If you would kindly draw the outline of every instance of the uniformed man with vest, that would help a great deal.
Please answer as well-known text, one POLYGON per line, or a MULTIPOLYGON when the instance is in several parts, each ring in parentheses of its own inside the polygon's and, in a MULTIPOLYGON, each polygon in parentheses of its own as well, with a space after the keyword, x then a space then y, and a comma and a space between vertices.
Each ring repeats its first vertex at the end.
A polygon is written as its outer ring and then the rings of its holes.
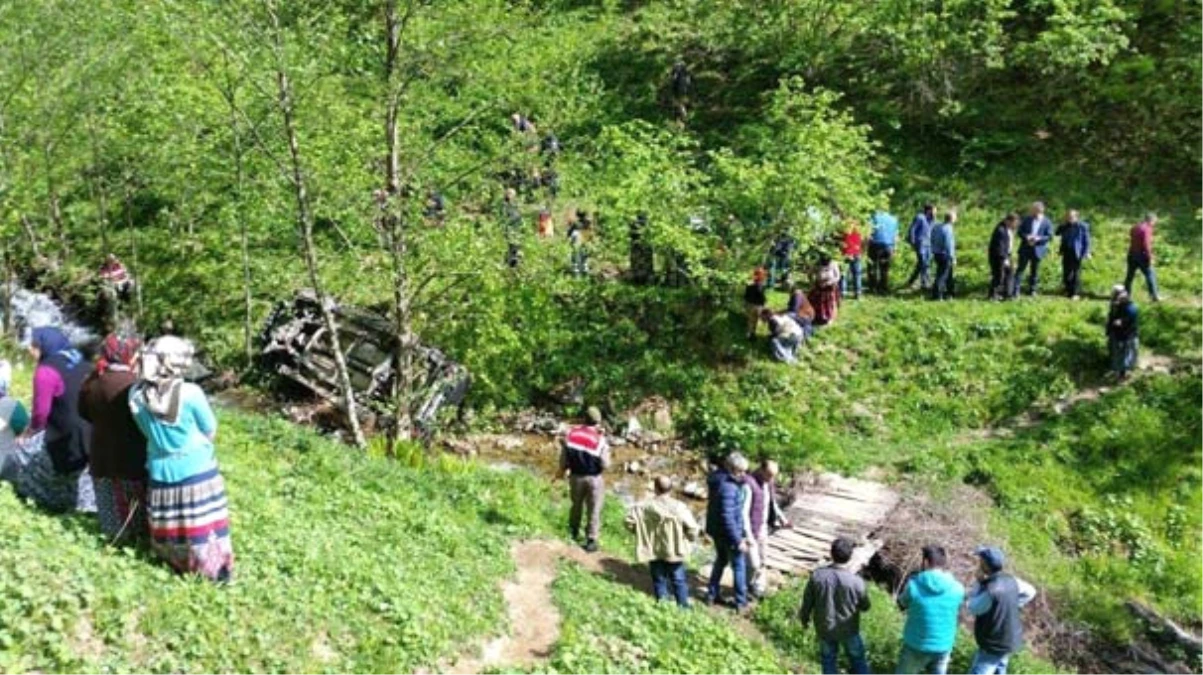
POLYGON ((588 525, 585 550, 589 552, 597 552, 604 492, 604 480, 602 474, 610 464, 610 447, 601 428, 602 417, 598 408, 590 406, 586 411, 587 423, 570 429, 563 441, 560 465, 561 474, 566 474, 570 485, 571 505, 569 528, 573 539, 578 540, 583 509, 588 508, 588 525))
POLYGON ((1023 629, 1019 610, 1036 597, 1036 590, 1028 583, 1003 571, 1005 560, 1003 552, 994 546, 982 546, 975 551, 979 560, 979 577, 977 583, 968 596, 968 608, 974 617, 974 633, 978 648, 968 672, 976 674, 1006 675, 1009 658, 1023 645, 1023 629))

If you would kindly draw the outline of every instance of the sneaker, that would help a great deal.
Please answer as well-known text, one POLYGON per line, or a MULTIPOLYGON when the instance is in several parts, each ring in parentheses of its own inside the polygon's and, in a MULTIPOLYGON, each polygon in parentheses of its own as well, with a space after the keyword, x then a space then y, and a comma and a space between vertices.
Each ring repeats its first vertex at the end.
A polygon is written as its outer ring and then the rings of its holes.
POLYGON ((599 551, 599 546, 596 540, 592 539, 589 539, 584 546, 584 550, 589 553, 593 553, 599 551))

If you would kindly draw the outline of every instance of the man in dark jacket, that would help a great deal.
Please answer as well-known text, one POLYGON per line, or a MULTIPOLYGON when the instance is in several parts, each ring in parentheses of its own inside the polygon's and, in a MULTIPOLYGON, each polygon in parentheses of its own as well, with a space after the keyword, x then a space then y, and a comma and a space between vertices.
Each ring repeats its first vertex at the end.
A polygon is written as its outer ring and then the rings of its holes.
POLYGON ((936 224, 936 212, 933 204, 925 204, 921 212, 914 217, 907 233, 907 242, 915 253, 916 257, 916 267, 904 286, 908 287, 919 281, 921 290, 927 290, 930 283, 930 267, 932 255, 931 251, 930 238, 932 230, 936 224))
POLYGON ((988 299, 1001 300, 1008 298, 1011 292, 1013 264, 1011 259, 1016 228, 1019 222, 1019 216, 1014 213, 1009 213, 996 226, 991 237, 988 249, 988 258, 991 271, 991 281, 989 290, 988 299))
POLYGON ((1088 223, 1081 221, 1077 210, 1070 210, 1067 215, 1066 221, 1058 227, 1056 233, 1060 240, 1060 250, 1062 261, 1063 280, 1066 296, 1076 300, 1080 298, 1081 287, 1080 272, 1083 261, 1090 257, 1091 249, 1091 237, 1088 223))
POLYGON ((800 613, 800 619, 804 630, 813 620, 820 649, 820 657, 823 674, 838 673, 838 655, 841 645, 851 662, 851 673, 870 673, 865 650, 858 626, 861 612, 870 610, 870 602, 863 579, 845 568, 853 553, 854 543, 842 536, 833 542, 831 548, 832 564, 814 571, 805 587, 800 613))
POLYGON ((747 604, 747 578, 746 553, 750 544, 747 534, 744 530, 742 505, 743 477, 748 468, 748 460, 738 453, 733 453, 726 458, 723 467, 711 473, 708 479, 709 500, 707 508, 706 531, 715 543, 716 555, 709 581, 707 603, 718 602, 723 573, 729 564, 732 570, 736 609, 743 613, 747 604))
POLYGON ((1030 215, 1024 217, 1019 229, 1020 243, 1018 268, 1014 279, 1012 295, 1017 297, 1024 272, 1030 267, 1030 275, 1028 281, 1028 295, 1036 296, 1039 278, 1039 265, 1048 252, 1048 245, 1053 235, 1051 223, 1045 215, 1045 205, 1038 201, 1033 203, 1030 215))
POLYGON ((976 585, 971 589, 967 603, 969 611, 974 617, 974 635, 978 648, 969 671, 975 675, 1006 675, 1009 656, 1021 648, 1023 640, 1023 629, 1019 610, 1036 597, 1036 591, 1031 585, 1003 571, 1005 560, 1002 551, 996 547, 982 546, 976 550, 979 561, 979 576, 976 585))

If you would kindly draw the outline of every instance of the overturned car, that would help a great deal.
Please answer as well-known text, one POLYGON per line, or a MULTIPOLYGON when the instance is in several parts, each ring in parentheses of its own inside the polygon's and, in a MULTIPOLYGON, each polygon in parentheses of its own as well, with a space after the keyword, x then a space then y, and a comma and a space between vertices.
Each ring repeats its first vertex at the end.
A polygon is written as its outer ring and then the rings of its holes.
MULTIPOLYGON (((260 337, 259 364, 267 372, 274 373, 294 391, 300 390, 336 406, 340 398, 339 380, 333 347, 321 315, 321 307, 315 293, 303 289, 291 301, 279 302, 271 313, 260 337)), ((340 305, 327 299, 338 326, 338 337, 365 428, 388 429, 394 422, 391 406, 399 345, 388 318, 379 313, 357 307, 340 305)), ((467 370, 433 347, 418 346, 413 360, 416 373, 411 411, 415 438, 429 439, 436 427, 440 410, 453 408, 459 414, 471 380, 467 370)))

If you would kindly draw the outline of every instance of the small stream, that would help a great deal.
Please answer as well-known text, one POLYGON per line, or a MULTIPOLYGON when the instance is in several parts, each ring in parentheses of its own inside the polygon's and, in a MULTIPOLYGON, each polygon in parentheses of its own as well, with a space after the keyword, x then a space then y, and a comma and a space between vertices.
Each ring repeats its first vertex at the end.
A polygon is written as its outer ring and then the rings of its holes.
MULTIPOLYGON (((47 326, 55 326, 61 329, 74 346, 89 353, 100 339, 94 330, 79 321, 56 301, 45 293, 32 291, 14 284, 9 286, 11 295, 12 320, 9 324, 13 333, 22 341, 27 340, 31 329, 47 326)), ((0 316, 3 316, 6 305, 0 302, 0 316)))

